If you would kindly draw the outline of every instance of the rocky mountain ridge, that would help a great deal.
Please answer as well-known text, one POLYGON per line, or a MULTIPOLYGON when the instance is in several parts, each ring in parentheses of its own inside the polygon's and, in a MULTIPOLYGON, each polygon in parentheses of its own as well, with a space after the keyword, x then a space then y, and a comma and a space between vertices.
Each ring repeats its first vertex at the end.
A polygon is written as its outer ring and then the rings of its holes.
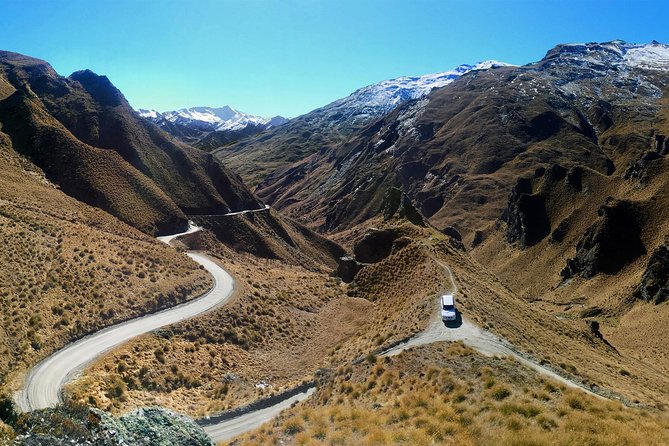
POLYGON ((288 119, 281 116, 277 116, 266 118, 245 113, 226 105, 222 107, 208 107, 202 106, 198 107, 184 108, 172 111, 160 112, 153 110, 139 109, 138 112, 141 117, 148 119, 160 126, 166 125, 165 121, 197 130, 204 131, 230 131, 241 130, 250 126, 258 127, 264 129, 280 126, 288 122, 288 119))
POLYGON ((650 333, 665 333, 667 267, 665 251, 669 230, 666 210, 669 206, 669 162, 665 143, 669 130, 669 71, 668 46, 656 43, 641 45, 614 42, 556 46, 541 61, 519 67, 503 67, 472 72, 422 98, 409 101, 359 130, 344 141, 322 149, 268 175, 255 190, 271 206, 319 230, 339 235, 383 214, 384 192, 394 187, 406 194, 435 228, 461 233, 463 244, 477 260, 514 291, 572 321, 596 317, 602 336, 621 353, 648 358, 669 370, 669 356, 659 353, 661 346, 650 333))
POLYGON ((433 90, 447 85, 468 72, 510 65, 505 63, 491 60, 472 64, 463 64, 449 71, 421 76, 403 77, 384 81, 361 88, 344 98, 335 101, 325 106, 293 119, 286 124, 249 138, 242 139, 233 144, 213 147, 213 153, 241 175, 248 184, 252 186, 264 180, 272 171, 284 169, 290 164, 315 152, 326 150, 344 141, 355 132, 361 130, 372 121, 394 109, 398 104, 425 96, 433 90))

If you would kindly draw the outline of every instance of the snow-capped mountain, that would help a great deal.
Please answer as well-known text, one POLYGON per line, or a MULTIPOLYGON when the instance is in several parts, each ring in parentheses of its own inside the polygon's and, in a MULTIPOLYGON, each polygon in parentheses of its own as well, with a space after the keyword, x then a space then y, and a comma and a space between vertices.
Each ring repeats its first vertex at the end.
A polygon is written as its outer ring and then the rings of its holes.
POLYGON ((334 102, 325 107, 338 112, 343 112, 346 117, 353 115, 363 118, 367 116, 377 116, 387 113, 401 103, 408 100, 417 99, 426 95, 434 89, 446 86, 463 75, 474 70, 480 70, 503 66, 509 66, 510 64, 493 60, 488 60, 473 65, 469 64, 462 64, 453 69, 448 71, 420 76, 406 76, 379 82, 359 89, 350 95, 334 102))
POLYGON ((607 69, 614 67, 621 69, 635 69, 633 68, 652 70, 669 71, 669 45, 659 43, 655 41, 649 44, 634 44, 625 42, 620 39, 603 43, 582 43, 558 45, 546 55, 545 60, 551 63, 574 63, 587 64, 593 67, 600 66, 607 69))
POLYGON ((168 111, 162 113, 155 110, 148 110, 142 109, 138 110, 140 116, 151 120, 160 125, 163 120, 173 124, 184 126, 194 130, 205 131, 235 131, 242 130, 250 126, 261 129, 265 129, 278 126, 286 123, 288 119, 278 116, 267 118, 249 114, 240 111, 226 105, 218 108, 208 107, 199 107, 185 108, 173 111, 168 111))
POLYGON ((511 65, 506 63, 490 60, 473 64, 463 64, 449 71, 419 76, 408 76, 387 80, 360 88, 351 94, 301 116, 295 118, 283 126, 270 130, 261 136, 241 139, 232 144, 220 145, 211 149, 244 177, 248 184, 257 184, 272 171, 277 171, 298 159, 302 159, 318 151, 325 151, 348 139, 353 134, 407 101, 422 98, 434 90, 448 85, 467 73, 476 70, 484 70, 511 65))

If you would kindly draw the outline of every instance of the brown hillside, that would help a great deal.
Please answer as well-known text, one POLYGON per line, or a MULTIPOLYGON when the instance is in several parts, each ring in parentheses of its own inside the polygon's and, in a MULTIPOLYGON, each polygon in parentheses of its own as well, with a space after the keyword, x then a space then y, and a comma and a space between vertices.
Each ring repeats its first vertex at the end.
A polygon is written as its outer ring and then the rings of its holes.
POLYGON ((510 360, 484 357, 458 343, 440 344, 414 349, 397 357, 364 362, 354 366, 336 368, 324 377, 316 394, 308 401, 283 413, 280 418, 227 444, 244 446, 274 444, 315 446, 319 445, 362 444, 366 445, 407 444, 420 446, 443 445, 535 445, 628 444, 661 445, 668 443, 669 419, 662 413, 626 408, 618 403, 603 401, 563 387, 510 360))
POLYGON ((0 237, 3 248, 0 254, 0 314, 3 328, 0 332, 0 392, 6 395, 19 386, 21 375, 27 368, 67 343, 112 324, 169 306, 198 295, 210 286, 210 279, 195 263, 161 243, 100 210, 77 201, 59 190, 34 164, 14 151, 11 139, 0 131, 0 237))
MULTIPOLYGON (((217 248, 223 264, 237 278, 238 294, 229 305, 208 315, 137 340, 109 354, 87 371, 86 376, 70 388, 71 396, 83 400, 91 393, 100 407, 123 410, 149 403, 157 403, 199 415, 239 405, 311 377, 318 368, 337 368, 378 352, 425 329, 434 317, 439 293, 453 288, 445 265, 452 269, 458 288, 458 307, 465 318, 507 339, 527 357, 593 390, 633 405, 637 402, 662 409, 666 400, 667 378, 650 363, 620 354, 595 335, 584 322, 562 319, 518 296, 453 243, 453 239, 433 229, 392 221, 386 223, 373 221, 380 231, 392 231, 395 235, 392 249, 382 259, 364 267, 350 285, 340 284, 321 273, 285 263, 232 252, 226 246, 217 248), (264 390, 255 385, 263 381, 272 386, 264 390), (112 391, 117 384, 123 389, 120 396, 112 391), (116 366, 121 360, 125 365, 120 369, 116 366)), ((217 246, 206 231, 196 246, 217 246)))
MULTIPOLYGON (((218 241, 238 252, 248 253, 257 257, 281 260, 287 263, 300 265, 306 268, 331 271, 335 269, 339 258, 345 254, 345 250, 335 243, 300 224, 283 216, 275 211, 269 209, 265 211, 229 216, 194 217, 195 223, 211 231, 218 241)), ((218 252, 218 247, 210 243, 205 246, 209 251, 218 252)), ((190 237, 195 240, 200 239, 199 235, 195 234, 190 237)), ((194 245, 200 249, 197 241, 191 241, 194 245)))
POLYGON ((371 305, 368 300, 347 296, 342 285, 331 273, 334 263, 331 255, 342 248, 311 233, 301 234, 300 226, 264 212, 242 216, 255 221, 253 226, 259 228, 250 239, 246 237, 253 227, 237 218, 221 227, 220 220, 204 222, 211 229, 181 237, 178 242, 192 249, 206 249, 219 258, 221 263, 235 278, 235 295, 228 304, 198 318, 180 323, 132 341, 104 356, 87 370, 84 377, 70 385, 66 392, 75 399, 120 412, 150 404, 158 404, 197 416, 214 413, 247 403, 310 379, 316 369, 329 365, 328 353, 365 326, 371 305), (234 232, 233 237, 241 243, 232 248, 215 238, 214 233, 223 230, 234 232), (257 237, 266 237, 263 250, 254 255, 248 253, 258 250, 257 237))
POLYGON ((463 234, 463 241, 484 270, 493 272, 511 291, 531 307, 580 329, 587 324, 613 346, 632 368, 655 368, 663 373, 669 365, 663 344, 669 313, 669 260, 666 256, 669 160, 666 88, 669 72, 622 63, 622 42, 557 46, 540 62, 521 67, 506 67, 470 73, 422 100, 406 103, 334 148, 315 153, 283 170, 274 172, 256 189, 261 198, 298 220, 323 231, 339 232, 338 241, 355 231, 355 226, 381 214, 384 195, 390 186, 399 187, 414 200, 421 211, 439 229, 453 228, 463 234))
POLYGON ((83 142, 95 147, 114 150, 125 160, 151 179, 186 213, 221 213, 229 211, 258 207, 260 203, 246 188, 238 177, 223 166, 211 155, 175 142, 165 133, 153 124, 140 118, 129 105, 119 90, 115 88, 105 76, 99 76, 87 70, 74 73, 68 78, 59 76, 46 62, 9 52, 0 52, 0 66, 7 80, 16 88, 30 88, 44 104, 46 109, 76 137, 83 142))

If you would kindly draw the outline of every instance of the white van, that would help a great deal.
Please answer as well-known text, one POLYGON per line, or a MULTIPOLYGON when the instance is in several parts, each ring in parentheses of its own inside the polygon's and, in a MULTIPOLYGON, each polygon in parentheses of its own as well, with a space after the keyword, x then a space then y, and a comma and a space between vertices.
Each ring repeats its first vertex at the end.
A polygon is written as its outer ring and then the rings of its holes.
POLYGON ((457 317, 457 313, 456 311, 455 304, 454 295, 450 294, 445 294, 441 296, 441 311, 442 321, 455 321, 457 317))

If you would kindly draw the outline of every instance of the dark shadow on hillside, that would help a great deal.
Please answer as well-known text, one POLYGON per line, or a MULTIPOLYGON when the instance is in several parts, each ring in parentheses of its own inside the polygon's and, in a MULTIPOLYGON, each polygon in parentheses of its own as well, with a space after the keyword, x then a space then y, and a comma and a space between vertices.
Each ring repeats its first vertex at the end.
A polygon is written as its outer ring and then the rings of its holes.
POLYGON ((456 319, 452 321, 442 321, 445 327, 450 328, 459 328, 462 324, 462 316, 459 310, 456 310, 456 319))

